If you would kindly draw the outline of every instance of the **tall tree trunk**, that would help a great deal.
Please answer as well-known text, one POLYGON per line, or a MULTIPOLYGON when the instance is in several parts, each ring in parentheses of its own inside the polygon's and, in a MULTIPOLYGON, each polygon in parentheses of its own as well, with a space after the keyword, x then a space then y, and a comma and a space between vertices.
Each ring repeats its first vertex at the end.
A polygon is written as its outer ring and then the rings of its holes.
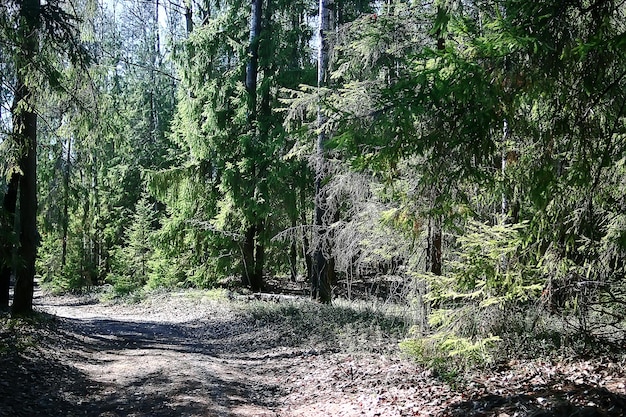
POLYGON ((242 275, 242 285, 246 286, 251 287, 252 281, 252 277, 254 269, 254 237, 256 233, 254 226, 249 226, 246 230, 244 236, 244 241, 242 247, 243 268, 242 275))
POLYGON ((250 27, 249 44, 249 58, 246 70, 246 89, 248 93, 248 122, 253 126, 256 122, 257 110, 256 112, 257 102, 257 83, 258 71, 259 49, 259 37, 261 30, 262 6, 262 0, 252 0, 251 5, 250 27))
MULTIPOLYGON (((430 215, 428 229, 427 256, 427 271, 435 275, 442 275, 442 224, 443 222, 442 215, 436 213, 430 215)), ((444 32, 443 27, 438 27, 436 32, 437 44, 437 49, 443 51, 447 45, 443 34, 444 32)), ((439 206, 440 192, 435 185, 431 185, 431 197, 433 206, 439 206)), ((438 6, 438 14, 447 13, 441 6, 438 6)))
POLYGON ((151 79, 150 98, 150 125, 152 142, 151 146, 156 147, 158 142, 159 122, 159 111, 155 89, 158 88, 156 78, 156 71, 160 68, 161 64, 160 38, 159 9, 159 0, 155 0, 154 17, 154 40, 152 66, 150 74, 151 79))
MULTIPOLYGON (((298 272, 297 263, 297 240, 292 238, 291 243, 290 241, 289 257, 290 277, 292 282, 296 282, 297 278, 297 270, 298 272)), ((294 201, 294 205, 293 210, 294 210, 293 214, 290 214, 291 219, 291 226, 292 230, 296 230, 297 224, 297 206, 295 198, 294 201)), ((294 189, 294 193, 296 192, 294 189)))
MULTIPOLYGON (((508 128, 508 124, 506 118, 503 122, 502 150, 501 159, 501 170, 503 181, 505 177, 507 162, 507 152, 508 128)), ((501 197, 501 220, 502 224, 507 224, 508 220, 509 202, 507 198, 506 191, 503 189, 501 197)))
MULTIPOLYGON (((331 302, 331 293, 330 282, 329 265, 325 249, 328 238, 326 213, 327 199, 323 185, 326 173, 325 144, 327 137, 321 128, 324 122, 324 118, 320 103, 318 107, 317 125, 320 130, 316 142, 315 181, 315 206, 314 231, 317 235, 315 241, 316 245, 312 260, 311 283, 311 297, 325 303, 331 302)), ((318 34, 320 44, 318 54, 318 89, 326 85, 326 78, 328 66, 328 43, 327 34, 330 29, 330 14, 328 4, 330 0, 319 0, 319 16, 318 34)))
POLYGON ((12 311, 12 315, 24 315, 32 313, 32 309, 35 266, 38 242, 37 221, 37 184, 36 179, 37 169, 37 117, 34 107, 33 93, 27 84, 28 74, 28 69, 35 58, 37 51, 37 33, 40 10, 39 0, 22 0, 19 11, 20 21, 19 35, 22 45, 16 65, 17 78, 13 112, 13 126, 15 138, 18 142, 22 153, 19 164, 22 171, 19 188, 20 192, 20 245, 18 251, 19 262, 16 271, 16 281, 12 311))
MULTIPOLYGON (((259 43, 261 30, 262 10, 262 0, 252 0, 251 5, 249 47, 249 58, 246 70, 246 88, 248 95, 248 126, 254 138, 251 142, 250 149, 244 149, 244 154, 250 154, 254 152, 259 143, 260 135, 258 128, 257 95, 257 83, 259 63, 259 43)), ((262 237, 264 230, 264 222, 259 217, 259 212, 248 213, 248 226, 245 234, 244 251, 244 270, 243 282, 254 291, 260 291, 264 288, 263 277, 264 256, 265 250, 262 237)), ((263 170, 256 161, 253 167, 253 178, 260 178, 263 174, 263 170)), ((256 194, 256 185, 253 193, 256 194)))
POLYGON ((0 231, 4 239, 1 244, 0 251, 0 309, 5 309, 9 307, 9 302, 10 280, 13 268, 13 257, 14 241, 13 237, 15 222, 15 216, 20 174, 14 172, 11 176, 6 193, 3 200, 3 210, 1 222, 2 229, 0 231))
POLYGON ((71 138, 68 137, 66 149, 67 153, 66 155, 64 175, 63 206, 62 231, 62 242, 61 265, 62 269, 66 267, 68 231, 69 223, 69 193, 70 183, 71 161, 71 138))
POLYGON ((251 281, 251 289, 254 291, 259 291, 263 290, 265 286, 263 277, 265 256, 265 245, 263 240, 263 236, 265 225, 262 220, 258 220, 255 230, 255 242, 254 265, 254 273, 251 281))
MULTIPOLYGON (((312 256, 310 252, 310 246, 309 239, 306 232, 303 230, 302 239, 302 244, 303 256, 305 261, 306 273, 306 277, 312 280, 313 274, 313 263, 312 256)), ((307 208, 307 198, 306 187, 303 185, 300 189, 300 214, 301 218, 300 220, 302 225, 308 224, 306 216, 307 208)))

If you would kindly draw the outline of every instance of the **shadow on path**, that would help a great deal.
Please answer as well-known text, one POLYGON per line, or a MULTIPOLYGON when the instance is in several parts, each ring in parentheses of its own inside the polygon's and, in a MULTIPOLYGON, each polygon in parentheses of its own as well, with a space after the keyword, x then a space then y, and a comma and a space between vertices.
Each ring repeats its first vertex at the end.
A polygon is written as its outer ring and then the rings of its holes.
MULTIPOLYGON (((73 313, 71 318, 50 316, 50 330, 30 347, 0 354, 0 416, 134 416, 139 417, 182 416, 274 416, 278 388, 247 377, 244 370, 229 358, 228 352, 238 352, 240 347, 232 345, 237 339, 232 337, 245 332, 245 328, 225 319, 204 323, 200 336, 198 322, 176 323, 145 321, 130 317, 128 321, 103 317, 76 318, 73 313)), ((74 306, 85 305, 75 301, 74 306)))

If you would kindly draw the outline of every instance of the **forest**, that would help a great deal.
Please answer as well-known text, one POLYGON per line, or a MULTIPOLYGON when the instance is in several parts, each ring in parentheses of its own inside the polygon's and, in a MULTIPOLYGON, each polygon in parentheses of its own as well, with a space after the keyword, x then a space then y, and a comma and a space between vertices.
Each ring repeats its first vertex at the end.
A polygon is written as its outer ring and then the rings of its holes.
POLYGON ((405 327, 398 349, 438 372, 488 366, 514 354, 598 357, 623 354, 626 340, 626 1, 618 0, 4 0, 0 6, 0 307, 16 319, 36 314, 36 287, 56 295, 99 293, 109 300, 141 299, 156 294, 223 288, 235 297, 261 298, 271 293, 314 300, 323 310, 351 300, 402 311, 405 327))

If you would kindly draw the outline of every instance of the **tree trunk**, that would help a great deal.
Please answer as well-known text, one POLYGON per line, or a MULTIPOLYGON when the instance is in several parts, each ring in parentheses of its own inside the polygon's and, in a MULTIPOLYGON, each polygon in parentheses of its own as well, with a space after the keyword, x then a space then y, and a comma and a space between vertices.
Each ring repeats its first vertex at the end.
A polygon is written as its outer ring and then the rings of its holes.
POLYGON ((243 262, 244 260, 242 279, 242 284, 249 287, 256 292, 264 290, 263 273, 264 257, 265 253, 264 248, 260 240, 260 236, 263 231, 263 222, 251 226, 246 230, 243 247, 243 262))
MULTIPOLYGON (((297 243, 296 239, 292 239, 290 243, 289 256, 290 277, 292 282, 296 282, 297 278, 297 243)), ((297 207, 294 207, 294 213, 291 217, 291 226, 292 230, 295 230, 297 226, 297 218, 295 214, 297 211, 297 207)), ((293 205, 296 206, 296 204, 293 205)))
POLYGON ((13 110, 13 126, 15 139, 20 144, 21 154, 19 163, 22 174, 19 185, 20 195, 20 245, 18 251, 19 262, 16 271, 16 281, 12 311, 12 315, 26 315, 32 313, 32 309, 35 266, 38 242, 37 221, 37 184, 36 180, 37 168, 37 115, 33 107, 34 103, 33 93, 26 82, 28 78, 28 69, 35 58, 37 51, 37 33, 40 9, 39 0, 23 0, 20 5, 19 15, 21 20, 19 35, 22 45, 16 64, 17 79, 13 110))
MULTIPOLYGON (((427 271, 435 275, 442 275, 442 218, 441 214, 431 214, 429 220, 428 231, 427 254, 427 271)), ((438 27, 436 32, 437 44, 437 49, 441 51, 445 49, 445 39, 443 35, 444 32, 442 27, 438 27)), ((431 196, 433 206, 439 206, 440 191, 436 189, 436 185, 432 185, 431 196)), ((442 6, 438 6, 438 15, 444 13, 442 6)))
POLYGON ((186 31, 188 35, 193 31, 193 15, 192 2, 190 1, 185 1, 184 3, 185 13, 186 31))
POLYGON ((246 89, 248 93, 248 120, 252 126, 256 121, 257 89, 258 63, 259 37, 261 29, 262 5, 262 0, 252 0, 250 22, 249 49, 249 59, 246 70, 246 89))
POLYGON ((13 315, 26 315, 32 313, 32 307, 36 258, 38 242, 37 221, 36 158, 36 141, 37 115, 31 111, 24 111, 20 117, 23 121, 25 140, 25 154, 21 158, 20 163, 23 175, 20 181, 20 245, 18 251, 18 263, 12 311, 13 315))
MULTIPOLYGON (((306 277, 312 280, 313 274, 312 263, 313 265, 312 256, 310 250, 310 246, 309 239, 306 232, 303 230, 302 239, 302 243, 303 257, 305 261, 306 273, 306 277)), ((300 190, 300 208, 301 224, 304 225, 308 224, 306 217, 307 208, 306 199, 307 198, 306 187, 303 185, 300 190)))
MULTIPOLYGON (((325 148, 326 136, 321 128, 325 121, 321 106, 319 102, 318 107, 317 125, 320 130, 316 142, 315 181, 315 208, 314 231, 317 235, 315 250, 312 259, 311 284, 311 294, 312 298, 324 303, 331 302, 331 293, 330 282, 329 265, 325 249, 328 238, 327 231, 326 207, 327 203, 326 195, 323 185, 326 174, 325 148)), ((318 34, 320 44, 318 54, 318 89, 326 84, 326 75, 328 67, 328 44, 327 33, 330 29, 330 14, 327 0, 319 0, 319 19, 318 34)))
MULTIPOLYGON (((259 144, 261 136, 259 129, 257 106, 257 83, 259 63, 259 38, 261 31, 262 9, 262 0, 253 0, 251 4, 249 47, 249 59, 246 70, 246 88, 248 95, 248 127, 255 139, 251 141, 250 149, 244 149, 244 154, 254 153, 259 144)), ((244 252, 244 276, 242 281, 254 291, 260 291, 264 288, 263 275, 265 249, 263 241, 264 221, 259 218, 260 214, 255 210, 251 213, 247 213, 249 225, 245 233, 244 252)), ((265 170, 255 161, 253 168, 253 178, 262 178, 265 170)), ((255 185, 252 198, 257 194, 257 185, 255 185)))
POLYGON ((254 273, 251 280, 251 289, 254 291, 262 291, 265 287, 263 278, 265 254, 265 246, 263 240, 263 235, 265 226, 263 221, 259 220, 255 228, 256 231, 255 236, 254 268, 254 273))
POLYGON ((430 215, 428 232, 427 253, 427 271, 435 275, 442 275, 442 238, 441 215, 430 215))
POLYGON ((64 271, 66 265, 68 232, 69 224, 69 193, 70 183, 71 161, 71 138, 68 137, 67 142, 67 151, 64 170, 64 185, 63 195, 64 199, 63 204, 62 233, 62 243, 61 266, 64 271))
POLYGON ((9 302, 10 280, 13 269, 13 258, 14 240, 13 236, 15 223, 15 216, 20 174, 13 173, 9 182, 7 191, 3 198, 2 228, 0 231, 3 237, 0 249, 0 309, 5 309, 9 307, 9 302))

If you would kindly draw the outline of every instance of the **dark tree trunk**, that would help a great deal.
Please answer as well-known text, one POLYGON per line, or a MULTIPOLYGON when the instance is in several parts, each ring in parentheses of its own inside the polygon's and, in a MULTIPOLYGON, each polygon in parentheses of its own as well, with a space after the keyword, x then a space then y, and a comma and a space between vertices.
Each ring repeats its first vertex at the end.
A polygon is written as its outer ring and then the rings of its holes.
POLYGON ((251 279, 251 289, 254 291, 262 291, 265 287, 263 278, 265 254, 265 246, 263 241, 264 225, 263 221, 259 221, 256 226, 254 262, 254 273, 251 279))
POLYGON ((70 183, 71 161, 71 139, 67 138, 67 151, 64 170, 64 193, 62 227, 62 242, 61 265, 62 269, 66 267, 68 231, 69 225, 69 195, 70 183))
MULTIPOLYGON (((262 0, 252 0, 251 5, 249 47, 249 58, 246 70, 246 88, 248 95, 248 126, 254 138, 249 149, 244 149, 244 154, 250 154, 255 153, 260 144, 263 134, 259 130, 259 124, 257 106, 257 83, 259 63, 259 43, 261 31, 262 11, 262 0)), ((263 236, 265 225, 258 212, 248 213, 248 228, 245 233, 244 250, 244 270, 243 283, 250 286, 253 291, 261 291, 264 287, 263 274, 265 251, 263 236)), ((255 161, 252 177, 263 178, 266 170, 255 161)), ((258 183, 252 193, 257 194, 258 183)), ((262 113, 266 106, 261 106, 262 113)))
POLYGON ((243 262, 244 260, 242 279, 242 284, 249 287, 255 292, 264 290, 263 272, 264 256, 264 247, 260 242, 259 236, 262 234, 263 223, 258 223, 248 228, 245 234, 243 248, 243 262))
MULTIPOLYGON (((327 200, 323 185, 326 174, 326 163, 325 154, 326 134, 320 129, 316 143, 315 182, 315 206, 314 231, 317 235, 315 250, 312 259, 311 284, 311 294, 312 298, 324 303, 331 302, 331 290, 329 269, 333 265, 328 263, 327 254, 327 225, 326 212, 327 200)), ((318 34, 320 41, 318 56, 318 88, 325 85, 328 66, 328 44, 327 33, 330 29, 330 14, 327 0, 319 0, 319 19, 318 34)), ((324 118, 320 103, 318 107, 318 128, 322 127, 324 118)))
MULTIPOLYGON (((303 230, 302 242, 303 256, 305 261, 306 273, 306 277, 312 279, 313 275, 312 274, 312 257, 310 251, 310 246, 309 239, 306 233, 303 230)), ((306 187, 302 186, 300 192, 300 206, 301 224, 304 225, 308 224, 306 216, 307 209, 306 198, 306 187)))
POLYGON ((262 0, 252 0, 251 8, 249 46, 249 59, 246 70, 246 89, 248 93, 248 119, 251 125, 256 122, 257 90, 258 63, 259 57, 259 37, 261 29, 262 5, 262 0))
POLYGON ((427 271, 435 275, 442 275, 442 240, 441 215, 431 215, 429 222, 428 238, 427 263, 427 271))
POLYGON ((19 37, 22 44, 16 63, 17 78, 13 110, 13 119, 14 139, 20 144, 21 154, 19 163, 22 174, 19 185, 20 195, 20 231, 18 255, 19 260, 16 270, 16 281, 12 311, 12 315, 26 315, 32 313, 32 309, 35 266, 38 242, 37 221, 37 184, 36 180, 37 154, 37 117, 33 104, 34 100, 32 92, 26 82, 30 63, 34 61, 37 50, 37 34, 40 9, 39 0, 21 0, 19 13, 21 22, 19 30, 19 37))
POLYGON ((251 276, 254 270, 254 241, 255 231, 253 225, 246 230, 244 237, 244 240, 242 249, 243 261, 242 281, 242 285, 247 286, 251 286, 251 276))
MULTIPOLYGON (((26 315, 32 313, 32 307, 36 257, 38 244, 37 219, 36 161, 37 155, 36 151, 37 145, 37 115, 28 104, 23 103, 17 107, 25 107, 16 111, 14 118, 14 128, 23 146, 23 154, 20 159, 20 166, 23 175, 20 181, 20 243, 18 251, 18 264, 16 270, 16 281, 12 311, 12 315, 26 315)), ((27 101, 30 97, 30 91, 25 85, 18 82, 19 87, 16 94, 22 100, 27 101)))
POLYGON ((17 173, 13 173, 9 182, 7 191, 3 200, 3 208, 2 219, 0 234, 3 238, 0 249, 0 308, 5 309, 9 307, 9 302, 10 280, 13 269, 14 232, 16 207, 20 175, 17 173))
MULTIPOLYGON (((289 256, 290 277, 292 282, 295 282, 297 279, 297 243, 296 239, 292 239, 290 243, 289 256)), ((297 217, 293 213, 291 221, 291 226, 294 231, 297 226, 297 217)), ((294 207, 294 210, 297 210, 297 207, 294 207)))
POLYGON ((193 30, 193 15, 192 2, 185 2, 185 14, 186 30, 187 34, 190 34, 193 30))
MULTIPOLYGON (((435 275, 442 275, 442 215, 434 213, 430 215, 428 229, 427 256, 427 271, 435 275)), ((444 30, 440 27, 436 30, 437 46, 437 50, 444 50, 446 45, 446 41, 442 34, 444 30)), ((438 203, 440 193, 434 184, 432 187, 432 194, 431 196, 433 205, 438 206, 439 202, 438 203)), ((444 10, 439 5, 438 10, 438 14, 444 13, 444 10)))

